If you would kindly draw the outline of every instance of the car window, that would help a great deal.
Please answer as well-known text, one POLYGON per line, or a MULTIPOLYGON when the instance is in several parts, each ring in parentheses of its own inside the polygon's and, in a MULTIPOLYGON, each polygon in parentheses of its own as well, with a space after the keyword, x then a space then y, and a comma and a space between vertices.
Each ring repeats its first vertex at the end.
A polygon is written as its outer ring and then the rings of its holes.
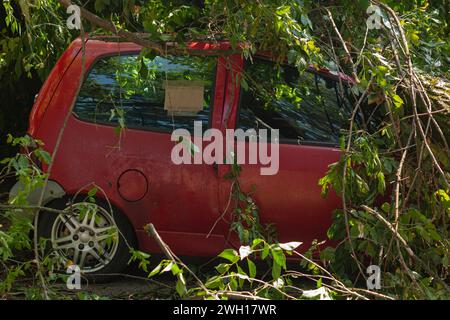
POLYGON ((251 128, 256 129, 278 129, 280 141, 292 140, 298 143, 313 143, 338 144, 340 131, 350 118, 352 108, 347 98, 348 90, 347 86, 343 83, 343 95, 340 89, 340 84, 333 79, 309 72, 299 73, 297 69, 291 66, 283 65, 278 68, 273 62, 260 59, 256 59, 251 63, 246 63, 245 74, 246 84, 245 88, 241 88, 240 106, 237 127, 246 130, 251 128))
POLYGON ((80 119, 103 124, 119 125, 124 127, 169 132, 175 129, 182 128, 192 131, 194 126, 194 121, 202 121, 204 131, 209 127, 210 111, 212 107, 214 83, 217 59, 213 57, 197 56, 171 56, 163 57, 157 56, 151 59, 136 55, 110 56, 101 58, 95 62, 81 88, 74 107, 74 114, 80 119))

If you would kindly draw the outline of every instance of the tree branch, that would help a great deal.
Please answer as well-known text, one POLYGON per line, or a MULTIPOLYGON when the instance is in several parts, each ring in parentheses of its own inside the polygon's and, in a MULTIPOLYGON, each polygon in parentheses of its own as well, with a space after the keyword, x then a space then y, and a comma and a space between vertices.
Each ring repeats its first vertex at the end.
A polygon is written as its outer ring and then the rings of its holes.
POLYGON ((360 206, 366 211, 375 216, 379 220, 384 223, 387 227, 400 242, 403 246, 411 258, 412 258, 417 262, 425 269, 427 273, 434 277, 436 281, 438 281, 449 293, 450 290, 446 283, 434 272, 429 268, 427 264, 420 259, 413 251, 409 246, 405 239, 398 233, 392 224, 376 211, 365 205, 360 206))
MULTIPOLYGON (((152 49, 156 51, 161 54, 164 54, 165 51, 162 45, 156 43, 149 40, 144 39, 140 36, 135 34, 118 28, 110 21, 103 19, 80 6, 80 15, 91 23, 103 29, 111 32, 118 35, 119 37, 123 38, 147 48, 152 49)), ((66 8, 74 4, 69 0, 57 0, 61 5, 66 8)))

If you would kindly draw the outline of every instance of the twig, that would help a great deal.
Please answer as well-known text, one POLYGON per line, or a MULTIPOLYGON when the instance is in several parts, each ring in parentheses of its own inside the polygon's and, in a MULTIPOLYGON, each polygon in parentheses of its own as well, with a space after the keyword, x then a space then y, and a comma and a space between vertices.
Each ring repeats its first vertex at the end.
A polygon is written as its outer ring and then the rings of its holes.
POLYGON ((144 225, 144 230, 156 241, 161 250, 168 259, 174 262, 178 263, 186 270, 191 274, 198 284, 204 291, 208 293, 210 292, 203 283, 192 270, 188 267, 174 254, 173 253, 168 246, 162 239, 156 230, 153 224, 151 223, 150 223, 145 226, 144 225))
POLYGON ((310 259, 304 255, 294 250, 293 253, 297 255, 308 262, 314 265, 323 272, 331 279, 335 282, 343 289, 348 293, 357 297, 361 299, 368 300, 368 298, 358 293, 351 290, 340 281, 333 276, 330 272, 317 263, 310 259))
POLYGON ((0 210, 13 210, 17 209, 26 210, 38 210, 45 211, 53 213, 58 214, 64 213, 64 210, 60 210, 43 206, 33 205, 1 205, 0 203, 0 210))
POLYGON ((325 8, 329 18, 334 30, 339 38, 350 62, 351 63, 352 71, 352 75, 356 82, 359 83, 360 81, 357 75, 357 73, 356 68, 351 55, 343 38, 336 25, 332 15, 329 9, 325 8))
POLYGON ((219 221, 224 220, 224 217, 227 212, 232 199, 232 191, 236 182, 237 181, 233 181, 230 188, 230 192, 227 204, 224 210, 220 216, 218 217, 208 233, 206 237, 208 239, 215 228, 219 221))

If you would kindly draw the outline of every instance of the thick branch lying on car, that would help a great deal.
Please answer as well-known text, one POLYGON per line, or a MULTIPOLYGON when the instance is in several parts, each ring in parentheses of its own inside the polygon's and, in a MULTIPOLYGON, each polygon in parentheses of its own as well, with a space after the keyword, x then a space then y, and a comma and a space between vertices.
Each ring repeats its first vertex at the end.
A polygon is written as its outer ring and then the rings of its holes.
MULTIPOLYGON (((118 28, 110 21, 103 19, 87 10, 80 6, 80 15, 91 23, 106 30, 116 34, 120 37, 140 45, 144 47, 152 49, 162 54, 166 51, 161 45, 143 38, 140 36, 124 30, 118 28)), ((73 4, 70 0, 57 0, 61 5, 66 8, 73 4)))
MULTIPOLYGON (((191 50, 187 51, 186 48, 177 46, 174 42, 163 44, 146 39, 147 34, 143 33, 132 33, 118 28, 115 24, 110 21, 103 19, 89 11, 81 7, 80 8, 80 13, 82 18, 84 18, 94 25, 112 33, 125 40, 135 43, 144 47, 155 51, 162 55, 165 55, 173 53, 185 53, 196 54, 200 53, 204 55, 213 54, 218 51, 214 49, 191 50)), ((225 50, 221 49, 220 51, 221 55, 233 54, 240 51, 235 49, 225 50)), ((66 8, 73 4, 70 0, 57 0, 61 5, 66 8)), ((239 45, 242 47, 245 45, 239 45)))

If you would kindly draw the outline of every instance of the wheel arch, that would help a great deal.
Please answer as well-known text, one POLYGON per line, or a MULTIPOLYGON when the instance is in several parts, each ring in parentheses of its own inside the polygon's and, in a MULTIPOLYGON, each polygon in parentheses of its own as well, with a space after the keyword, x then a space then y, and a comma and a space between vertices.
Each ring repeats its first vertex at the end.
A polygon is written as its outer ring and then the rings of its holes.
MULTIPOLYGON (((65 196, 66 192, 61 185, 57 182, 53 180, 48 180, 47 184, 46 184, 41 204, 40 202, 40 198, 44 187, 38 187, 28 194, 27 199, 27 204, 31 206, 35 206, 39 205, 44 206, 53 200, 61 198, 65 196)), ((13 202, 16 197, 24 190, 24 185, 19 181, 14 184, 9 193, 9 203, 13 202)), ((30 209, 27 210, 18 210, 19 214, 32 216, 36 210, 30 209)))

